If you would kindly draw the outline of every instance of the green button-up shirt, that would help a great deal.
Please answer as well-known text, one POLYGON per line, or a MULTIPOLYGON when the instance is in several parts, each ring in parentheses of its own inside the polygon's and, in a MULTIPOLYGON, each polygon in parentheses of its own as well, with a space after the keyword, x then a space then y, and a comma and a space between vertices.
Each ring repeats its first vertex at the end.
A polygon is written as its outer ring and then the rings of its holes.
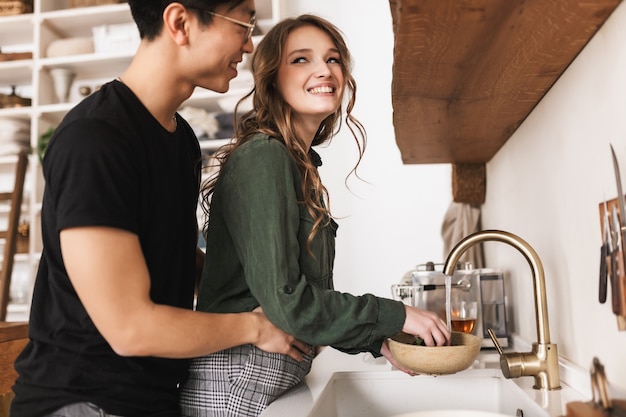
POLYGON ((250 311, 261 305, 265 314, 275 325, 299 339, 313 345, 330 345, 347 352, 369 351, 378 356, 383 339, 400 331, 406 318, 403 303, 366 294, 359 297, 333 290, 333 267, 337 224, 333 221, 320 228, 310 244, 311 254, 306 243, 313 226, 313 219, 302 203, 301 176, 295 163, 282 143, 265 135, 259 135, 235 151, 222 169, 211 203, 205 263, 198 298, 198 310, 213 312, 237 312, 250 311))

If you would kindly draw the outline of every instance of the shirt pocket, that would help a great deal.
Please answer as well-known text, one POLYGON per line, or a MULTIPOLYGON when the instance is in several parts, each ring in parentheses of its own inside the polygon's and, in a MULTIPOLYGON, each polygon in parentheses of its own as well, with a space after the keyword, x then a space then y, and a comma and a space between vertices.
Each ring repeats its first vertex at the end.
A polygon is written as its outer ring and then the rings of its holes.
POLYGON ((335 239, 337 227, 337 223, 331 219, 325 224, 321 224, 311 242, 307 244, 308 238, 312 230, 314 222, 308 212, 301 212, 300 219, 299 244, 300 242, 300 271, 306 278, 309 283, 323 289, 333 289, 333 269, 335 253, 335 239))

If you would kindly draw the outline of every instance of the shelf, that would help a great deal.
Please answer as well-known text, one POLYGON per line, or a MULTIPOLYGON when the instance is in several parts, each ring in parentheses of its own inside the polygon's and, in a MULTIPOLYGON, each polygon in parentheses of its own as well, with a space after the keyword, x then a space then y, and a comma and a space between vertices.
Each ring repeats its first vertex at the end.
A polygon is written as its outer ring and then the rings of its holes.
MULTIPOLYGON (((14 256, 14 263, 26 263, 30 261, 30 254, 28 253, 16 253, 14 256)), ((0 262, 2 261, 3 257, 2 253, 1 252, 0 254, 0 262)), ((4 244, 2 244, 1 246, 0 244, 0 248, 2 248, 2 252, 4 251, 4 244)))
POLYGON ((20 14, 22 15, 6 16, 0 17, 0 36, 2 39, 1 47, 5 53, 10 49, 5 47, 12 45, 31 45, 31 51, 34 40, 33 36, 34 18, 33 14, 20 14))
POLYGON ((33 115, 33 111, 32 107, 14 107, 10 108, 4 108, 0 109, 0 118, 14 118, 24 120, 30 120, 33 115))
POLYGON ((398 146, 405 164, 456 163, 486 163, 495 155, 579 53, 622 0, 573 1, 569 0, 485 1, 460 4, 457 0, 390 0, 395 40, 392 91, 393 119, 398 146))
POLYGON ((92 36, 92 27, 102 25, 128 23, 133 21, 128 4, 114 4, 112 5, 106 5, 90 7, 66 9, 47 12, 41 14, 42 24, 62 38, 92 36))
POLYGON ((181 108, 188 106, 202 106, 205 102, 210 101, 216 101, 224 96, 223 94, 217 93, 213 91, 205 89, 197 86, 193 93, 180 107, 181 108))
POLYGON ((230 89, 227 95, 219 94, 205 90, 196 92, 180 106, 180 109, 188 106, 193 107, 200 107, 204 109, 208 112, 232 112, 238 100, 251 90, 248 88, 237 88, 235 89, 230 89))
POLYGON ((44 117, 50 120, 55 120, 59 122, 67 112, 73 108, 77 103, 71 102, 66 103, 61 103, 42 105, 38 106, 37 110, 39 114, 39 116, 44 117))
POLYGON ((30 304, 22 303, 19 304, 9 303, 7 307, 7 317, 6 321, 11 322, 25 322, 29 320, 30 304))
POLYGON ((7 313, 20 314, 28 313, 28 312, 30 308, 29 304, 25 303, 9 303, 7 309, 7 313))
POLYGON ((29 309, 29 305, 25 303, 18 303, 20 304, 14 303, 10 303, 8 306, 8 312, 15 313, 24 313, 28 311, 29 309))
POLYGON ((17 60, 15 61, 8 61, 0 62, 0 86, 7 86, 14 85, 18 86, 25 85, 30 85, 32 82, 33 60, 17 60))
POLYGON ((203 150, 208 150, 212 151, 216 150, 222 146, 227 144, 230 143, 231 139, 229 138, 225 138, 227 139, 213 139, 199 140, 200 148, 203 150))
POLYGON ((16 253, 14 256, 14 262, 29 262, 30 260, 30 254, 28 253, 16 253))
MULTIPOLYGON (((10 211, 10 207, 7 207, 9 206, 2 204, 4 205, 0 205, 0 217, 8 215, 10 211)), ((29 213, 29 209, 27 206, 23 206, 21 212, 22 215, 27 214, 29 213)), ((0 260, 2 258, 1 254, 0 256, 0 260)), ((0 240, 2 240, 1 237, 0 240)))
POLYGON ((99 53, 68 56, 64 57, 42 58, 39 62, 39 68, 46 70, 63 67, 73 71, 82 78, 101 78, 110 77, 114 78, 125 70, 131 62, 134 52, 123 52, 121 53, 99 53))
POLYGON ((11 165, 17 163, 18 159, 17 155, 3 155, 1 156, 0 157, 0 165, 11 165))

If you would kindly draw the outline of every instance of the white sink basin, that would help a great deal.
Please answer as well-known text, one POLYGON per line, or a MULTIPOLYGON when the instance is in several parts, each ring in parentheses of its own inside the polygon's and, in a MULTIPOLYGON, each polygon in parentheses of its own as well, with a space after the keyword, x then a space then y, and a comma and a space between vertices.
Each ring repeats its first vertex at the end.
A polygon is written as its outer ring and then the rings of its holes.
POLYGON ((462 412, 462 410, 480 411, 515 416, 518 409, 522 410, 525 417, 549 417, 550 413, 544 409, 517 384, 500 376, 499 370, 487 369, 472 369, 452 375, 434 376, 422 375, 411 377, 398 371, 392 372, 336 372, 330 379, 308 417, 387 417, 427 410, 459 410, 459 416, 471 414, 462 412))
MULTIPOLYGON (((369 354, 347 355, 331 348, 322 350, 305 382, 277 399, 262 413, 263 417, 450 417, 457 415, 464 417, 494 417, 498 415, 515 416, 518 409, 522 409, 524 417, 560 417, 564 415, 566 404, 573 401, 588 401, 591 393, 584 390, 588 385, 588 371, 565 362, 561 366, 561 390, 533 390, 534 378, 528 377, 505 379, 499 365, 499 355, 494 351, 482 351, 472 367, 456 374, 437 376, 422 375, 411 377, 393 368, 384 358, 375 359, 369 354), (568 385, 563 379, 563 375, 567 376, 568 385)), ((521 352, 530 348, 521 344, 521 352)))
POLYGON ((394 417, 509 417, 506 414, 494 413, 484 411, 464 410, 431 410, 427 411, 419 411, 406 414, 399 415, 394 417))

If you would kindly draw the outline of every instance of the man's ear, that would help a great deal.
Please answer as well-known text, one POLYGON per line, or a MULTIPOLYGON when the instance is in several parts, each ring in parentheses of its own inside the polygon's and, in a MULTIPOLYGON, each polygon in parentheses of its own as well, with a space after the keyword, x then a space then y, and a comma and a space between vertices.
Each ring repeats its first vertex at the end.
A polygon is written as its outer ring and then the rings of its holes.
POLYGON ((190 23, 190 13, 184 6, 177 2, 173 2, 166 7, 163 13, 163 28, 164 34, 168 35, 180 46, 188 44, 190 23))

